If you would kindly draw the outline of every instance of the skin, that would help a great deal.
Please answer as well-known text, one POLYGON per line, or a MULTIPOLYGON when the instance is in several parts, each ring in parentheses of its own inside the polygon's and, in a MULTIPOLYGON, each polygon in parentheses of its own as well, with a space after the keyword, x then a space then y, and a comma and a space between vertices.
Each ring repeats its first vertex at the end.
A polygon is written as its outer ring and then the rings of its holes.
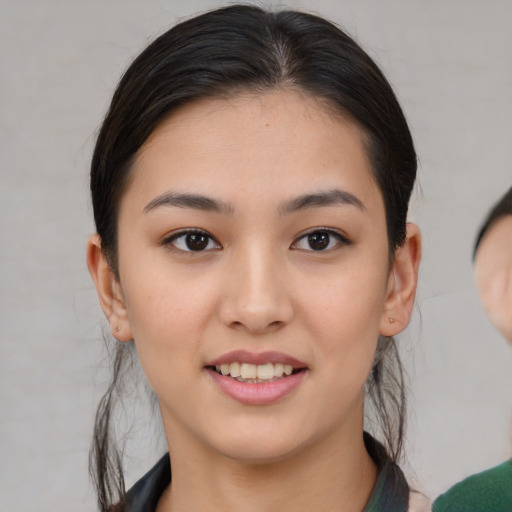
POLYGON ((420 254, 420 236, 417 227, 408 224, 408 238, 390 267, 383 198, 370 170, 360 129, 354 124, 330 113, 325 105, 296 91, 280 90, 261 95, 241 95, 228 100, 199 101, 182 107, 156 129, 139 152, 131 181, 121 200, 119 215, 119 282, 115 278, 102 253, 98 235, 89 238, 88 264, 113 333, 120 341, 134 340, 140 362, 159 402, 172 459, 173 483, 160 500, 158 511, 212 510, 237 511, 303 510, 308 511, 361 510, 371 493, 377 472, 363 445, 363 387, 372 366, 378 335, 395 335, 407 326, 413 305, 420 254), (223 393, 205 369, 207 362, 238 348, 255 353, 278 351, 306 363, 308 369, 298 388, 271 405, 245 405, 223 393), (225 206, 217 211, 155 203, 168 193, 204 195, 225 206), (351 194, 360 204, 336 201, 297 209, 297 197, 334 190, 351 194), (200 228, 213 236, 204 252, 187 252, 184 238, 169 239, 186 228, 200 228), (332 230, 327 250, 313 251, 305 234, 320 228, 332 230))
POLYGON ((512 343, 512 215, 508 215, 495 222, 480 243, 475 260, 475 278, 481 302, 487 315, 491 322, 505 338, 508 342, 512 343))

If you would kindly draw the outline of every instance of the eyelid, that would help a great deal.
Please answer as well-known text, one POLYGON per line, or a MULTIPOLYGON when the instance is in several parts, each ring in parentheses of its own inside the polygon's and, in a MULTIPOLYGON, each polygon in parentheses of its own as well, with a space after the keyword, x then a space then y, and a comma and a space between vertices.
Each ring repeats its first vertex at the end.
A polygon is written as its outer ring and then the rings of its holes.
POLYGON ((217 241, 215 237, 206 230, 199 228, 181 228, 165 236, 162 241, 161 244, 170 250, 184 254, 201 254, 208 253, 214 250, 218 250, 222 248, 221 244, 217 241), (180 238, 192 234, 203 235, 209 238, 217 247, 196 251, 188 250, 177 247, 173 242, 180 238))
POLYGON ((320 251, 315 251, 312 249, 300 249, 296 247, 298 242, 306 237, 315 233, 322 232, 326 233, 335 238, 338 242, 337 246, 344 246, 351 245, 352 241, 343 233, 337 229, 319 226, 319 227, 312 228, 298 235, 290 247, 292 249, 303 250, 303 251, 319 253, 324 252, 329 252, 335 249, 336 247, 331 248, 320 251))

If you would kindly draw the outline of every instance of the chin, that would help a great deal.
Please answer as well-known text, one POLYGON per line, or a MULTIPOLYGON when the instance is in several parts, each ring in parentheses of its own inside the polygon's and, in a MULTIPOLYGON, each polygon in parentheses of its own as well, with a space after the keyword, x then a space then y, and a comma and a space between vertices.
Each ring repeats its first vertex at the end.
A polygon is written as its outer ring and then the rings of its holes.
POLYGON ((502 332, 503 335, 510 345, 511 343, 512 345, 512 329, 503 329, 502 332))
POLYGON ((298 453, 305 449, 307 443, 303 442, 292 442, 294 436, 280 436, 272 433, 266 438, 262 438, 261 435, 253 436, 245 436, 228 439, 221 443, 217 443, 217 450, 229 459, 250 465, 265 465, 278 463, 291 458, 298 453))
POLYGON ((259 466, 267 466, 280 463, 291 459, 299 450, 267 450, 263 448, 259 449, 255 449, 252 447, 245 450, 234 450, 232 449, 227 453, 222 454, 232 460, 238 463, 256 467, 259 466))

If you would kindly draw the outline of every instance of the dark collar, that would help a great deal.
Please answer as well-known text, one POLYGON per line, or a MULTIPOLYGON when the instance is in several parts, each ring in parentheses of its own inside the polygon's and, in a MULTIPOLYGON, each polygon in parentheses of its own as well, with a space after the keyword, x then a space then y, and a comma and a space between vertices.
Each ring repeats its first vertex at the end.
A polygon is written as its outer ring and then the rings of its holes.
POLYGON ((407 512, 409 499, 409 487, 404 475, 399 466, 391 461, 384 447, 368 433, 364 431, 364 437, 365 447, 375 463, 378 471, 378 477, 367 504, 363 512, 407 512))
POLYGON ((126 503, 124 509, 125 512, 155 512, 159 500, 164 491, 171 482, 171 470, 169 452, 154 465, 152 469, 148 472, 139 480, 135 484, 128 492, 126 498, 126 503))
MULTIPOLYGON (((363 512, 407 512, 409 495, 409 488, 405 478, 399 467, 390 461, 383 446, 377 441, 365 432, 364 439, 366 449, 376 464, 378 471, 378 477, 368 502, 363 512)), ((155 512, 158 501, 171 481, 171 471, 169 454, 166 455, 128 491, 124 512, 155 512)))

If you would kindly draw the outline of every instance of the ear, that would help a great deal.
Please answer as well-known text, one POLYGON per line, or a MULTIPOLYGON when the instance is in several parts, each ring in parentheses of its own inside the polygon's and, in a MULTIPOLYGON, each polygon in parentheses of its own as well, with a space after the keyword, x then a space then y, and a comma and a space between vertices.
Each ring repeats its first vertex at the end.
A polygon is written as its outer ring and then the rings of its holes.
POLYGON ((108 320, 110 327, 113 336, 120 341, 132 341, 132 333, 127 314, 125 302, 120 284, 108 262, 101 248, 101 240, 98 234, 94 234, 89 237, 87 244, 87 263, 89 271, 96 287, 101 306, 108 320))
POLYGON ((421 257, 421 234, 416 224, 408 223, 406 227, 406 239, 404 244, 396 249, 394 261, 389 275, 387 292, 379 333, 384 336, 393 336, 405 329, 410 320, 416 291, 419 265, 421 257))

